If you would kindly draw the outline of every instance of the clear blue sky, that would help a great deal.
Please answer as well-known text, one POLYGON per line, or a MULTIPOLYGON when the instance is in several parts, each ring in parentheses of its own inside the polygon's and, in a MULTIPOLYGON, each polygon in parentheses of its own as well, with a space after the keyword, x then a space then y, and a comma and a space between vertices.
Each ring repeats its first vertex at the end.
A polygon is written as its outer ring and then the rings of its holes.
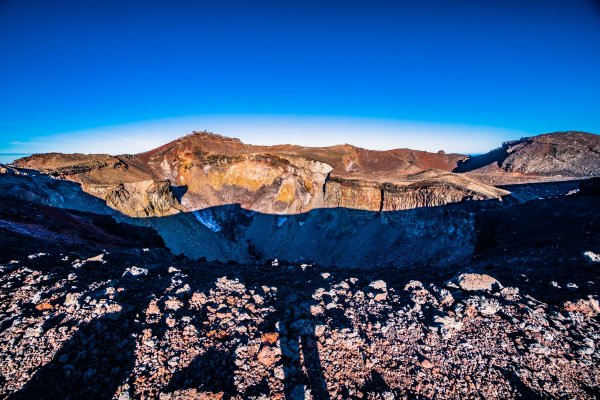
MULTIPOLYGON (((323 116, 348 122, 347 117, 394 123, 414 122, 450 126, 490 127, 487 137, 496 135, 498 144, 513 132, 529 134, 574 129, 600 133, 600 9, 597 2, 580 0, 390 1, 125 1, 56 1, 0 0, 0 152, 46 150, 74 139, 65 132, 93 132, 98 144, 98 133, 113 126, 153 121, 167 118, 242 115, 264 118, 291 116, 287 122, 323 116)), ((476 139, 456 137, 466 151, 476 151, 476 139)), ((379 124, 372 122, 373 147, 389 147, 376 135, 379 124)), ((221 132, 244 137, 246 133, 237 125, 240 132, 221 132)), ((140 135, 140 146, 149 146, 140 135)), ((187 133, 169 131, 167 136, 187 133)), ((274 132, 272 142, 281 142, 274 132)))

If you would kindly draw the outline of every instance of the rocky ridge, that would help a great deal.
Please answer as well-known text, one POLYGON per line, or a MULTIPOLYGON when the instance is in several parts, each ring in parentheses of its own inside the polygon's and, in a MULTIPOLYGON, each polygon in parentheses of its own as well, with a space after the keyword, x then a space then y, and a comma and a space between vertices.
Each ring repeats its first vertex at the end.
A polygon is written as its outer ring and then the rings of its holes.
POLYGON ((474 177, 493 184, 504 184, 522 182, 529 182, 533 180, 562 179, 587 177, 600 175, 600 137, 594 134, 574 131, 545 134, 504 143, 501 147, 483 155, 469 158, 458 163, 455 172, 465 172, 474 177))
MULTIPOLYGON (((148 152, 126 156, 93 156, 49 154, 27 157, 14 162, 18 167, 35 169, 57 177, 81 183, 85 191, 107 201, 109 205, 131 217, 172 215, 182 208, 175 204, 165 209, 140 206, 139 196, 127 196, 125 185, 143 186, 148 182, 169 181, 175 190, 181 191, 180 205, 188 211, 192 211, 229 204, 240 204, 244 209, 277 214, 297 214, 318 208, 341 207, 378 211, 425 207, 476 199, 497 199, 509 194, 465 176, 460 177, 449 172, 463 156, 452 154, 423 152, 404 149, 385 151, 371 151, 347 145, 324 148, 310 148, 286 145, 272 146, 259 146, 247 145, 237 140, 199 131, 148 152)), ((172 203, 168 197, 162 203, 172 203)))

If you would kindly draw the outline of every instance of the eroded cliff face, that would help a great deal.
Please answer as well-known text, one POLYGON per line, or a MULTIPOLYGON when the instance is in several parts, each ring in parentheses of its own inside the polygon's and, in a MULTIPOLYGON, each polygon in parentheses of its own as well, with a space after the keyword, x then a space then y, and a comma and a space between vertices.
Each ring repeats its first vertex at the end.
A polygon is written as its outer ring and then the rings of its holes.
POLYGON ((380 211, 382 202, 382 185, 377 182, 355 180, 351 180, 335 177, 329 179, 325 184, 325 203, 327 207, 339 207, 355 209, 359 209, 373 211, 380 211))
POLYGON ((135 217, 159 217, 172 215, 185 210, 180 204, 172 192, 170 183, 167 179, 160 181, 144 181, 132 183, 122 183, 114 186, 92 185, 84 185, 84 189, 89 193, 93 193, 104 199, 108 206, 128 216, 135 217))
MULTIPOLYGON (((182 202, 189 210, 196 210, 208 207, 230 204, 239 204, 246 209, 270 213, 298 213, 322 206, 323 200, 323 183, 332 168, 327 164, 301 157, 269 155, 252 153, 231 156, 223 155, 204 154, 189 157, 185 154, 176 162, 170 165, 169 174, 173 176, 177 185, 186 189, 182 202)), ((163 161, 163 170, 167 169, 163 161)))
POLYGON ((349 180, 341 178, 330 178, 325 185, 325 207, 341 207, 374 211, 388 211, 405 210, 423 207, 433 207, 470 200, 482 200, 499 199, 510 194, 508 191, 483 184, 473 179, 444 171, 436 170, 430 170, 406 176, 392 182, 377 182, 361 180, 349 180))
POLYGON ((106 201, 109 206, 128 216, 139 217, 171 215, 180 211, 195 211, 222 205, 239 204, 244 209, 273 214, 297 214, 320 208, 340 207, 372 211, 398 210, 441 205, 460 201, 498 198, 509 193, 448 172, 462 156, 422 152, 405 149, 385 151, 372 151, 345 145, 322 148, 311 148, 284 145, 271 147, 246 145, 238 140, 205 133, 197 133, 177 140, 149 152, 136 155, 111 156, 105 155, 62 155, 57 153, 27 157, 16 162, 17 166, 37 169, 55 177, 80 183, 85 191, 106 201), (431 166, 442 168, 431 170, 431 166))

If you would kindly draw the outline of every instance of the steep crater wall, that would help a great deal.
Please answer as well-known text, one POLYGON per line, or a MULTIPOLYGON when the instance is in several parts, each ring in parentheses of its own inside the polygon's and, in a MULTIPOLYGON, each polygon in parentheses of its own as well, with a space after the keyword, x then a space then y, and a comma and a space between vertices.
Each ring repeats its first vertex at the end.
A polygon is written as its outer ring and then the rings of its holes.
MULTIPOLYGON (((151 227, 159 233, 168 248, 176 254, 183 254, 193 259, 232 260, 243 262, 263 262, 275 258, 351 268, 405 267, 413 265, 425 265, 444 266, 468 261, 473 251, 475 241, 474 214, 465 203, 449 206, 387 212, 360 210, 345 208, 320 208, 304 213, 278 215, 247 210, 238 205, 225 205, 190 211, 180 211, 175 214, 158 217, 133 218, 107 206, 104 201, 83 191, 80 185, 64 180, 60 180, 32 171, 30 175, 18 175, 0 174, 0 196, 11 201, 25 200, 50 206, 111 215, 117 221, 151 227)), ((148 206, 144 199, 154 205, 171 206, 172 199, 166 203, 154 197, 162 193, 170 200, 172 195, 164 183, 148 182, 140 187, 127 185, 106 190, 113 194, 125 190, 131 194, 135 188, 142 209, 148 206)))
POLYGON ((341 208, 316 209, 303 214, 285 215, 266 214, 245 210, 237 206, 222 206, 161 218, 144 219, 136 221, 155 228, 161 235, 171 250, 195 259, 204 258, 211 260, 234 260, 240 262, 252 262, 279 259, 351 268, 404 267, 414 265, 446 266, 468 261, 472 255, 476 238, 474 213, 465 210, 462 206, 424 208, 393 212, 374 212, 341 208))

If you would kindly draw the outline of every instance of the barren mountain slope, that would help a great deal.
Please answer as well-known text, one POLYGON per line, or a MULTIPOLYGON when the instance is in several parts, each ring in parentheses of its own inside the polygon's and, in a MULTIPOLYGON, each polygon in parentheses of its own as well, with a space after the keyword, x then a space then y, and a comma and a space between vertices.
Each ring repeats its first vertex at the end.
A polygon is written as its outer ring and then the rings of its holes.
POLYGON ((600 175, 600 135, 574 131, 545 134, 504 143, 502 147, 480 156, 473 157, 459 163, 454 172, 465 172, 474 177, 493 184, 506 184, 531 181, 558 180, 567 178, 596 176, 600 175))
POLYGON ((439 205, 466 200, 498 198, 509 193, 479 183, 472 179, 460 179, 449 172, 463 156, 454 154, 432 153, 402 149, 386 151, 372 151, 345 145, 322 148, 312 148, 284 145, 270 147, 247 145, 236 139, 201 132, 183 137, 151 151, 137 155, 115 156, 93 155, 88 159, 80 155, 38 155, 21 159, 16 162, 17 166, 42 170, 55 176, 81 183, 85 191, 103 199, 112 207, 130 216, 160 216, 229 204, 239 204, 244 208, 268 213, 295 214, 317 208, 342 207, 379 211, 439 205), (148 188, 160 187, 167 179, 172 186, 171 191, 161 191, 166 197, 158 201, 160 207, 146 205, 154 195, 146 193, 148 188), (425 176, 421 184, 416 183, 420 175, 405 176, 437 167, 435 182, 425 176))

